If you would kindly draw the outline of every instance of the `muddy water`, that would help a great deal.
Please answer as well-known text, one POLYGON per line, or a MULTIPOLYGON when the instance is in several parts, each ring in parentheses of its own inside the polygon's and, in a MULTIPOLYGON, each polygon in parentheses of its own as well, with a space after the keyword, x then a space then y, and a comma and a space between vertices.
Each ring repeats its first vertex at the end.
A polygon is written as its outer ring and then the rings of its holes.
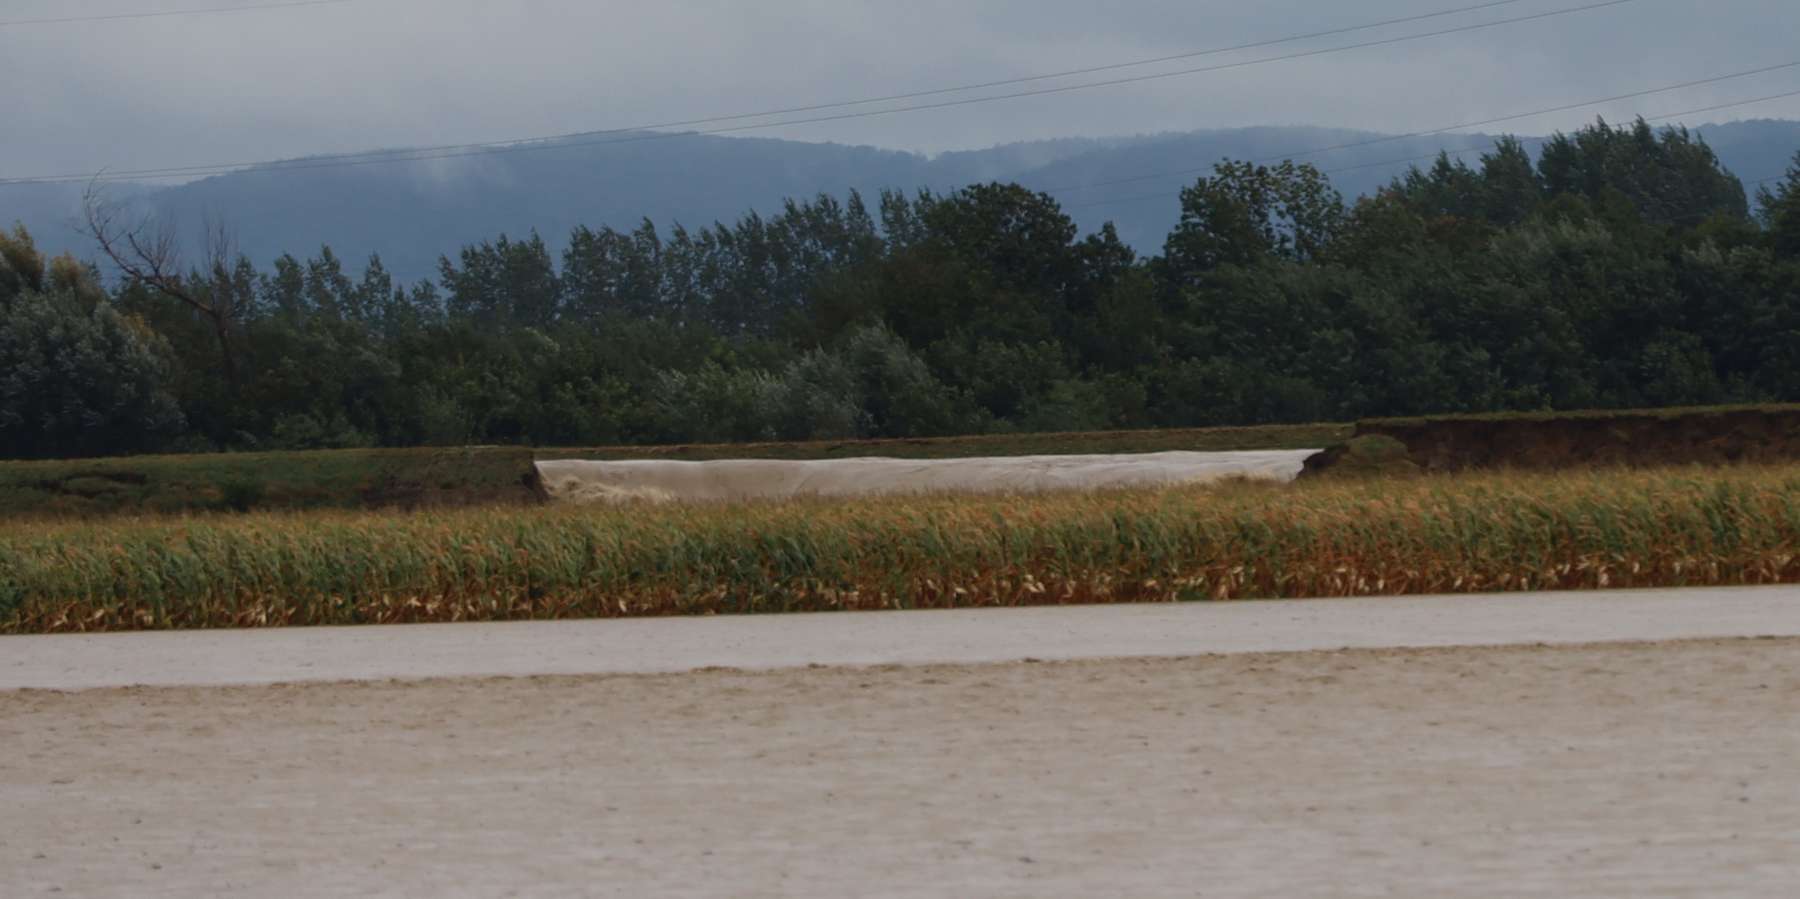
POLYGON ((1206 453, 1180 452, 1140 455, 1047 456, 930 460, 871 458, 814 461, 740 460, 705 462, 645 461, 551 461, 538 463, 539 475, 554 501, 588 503, 645 500, 665 502, 718 502, 805 497, 845 497, 918 493, 1009 493, 1093 490, 1211 482, 1234 477, 1288 482, 1300 475, 1304 462, 1315 450, 1206 453))
POLYGON ((1395 650, 987 666, 313 685, 299 687, 0 693, 0 859, 4 896, 163 897, 227 896, 1000 897, 1794 897, 1800 872, 1800 641, 1773 641, 1538 648, 1395 650))

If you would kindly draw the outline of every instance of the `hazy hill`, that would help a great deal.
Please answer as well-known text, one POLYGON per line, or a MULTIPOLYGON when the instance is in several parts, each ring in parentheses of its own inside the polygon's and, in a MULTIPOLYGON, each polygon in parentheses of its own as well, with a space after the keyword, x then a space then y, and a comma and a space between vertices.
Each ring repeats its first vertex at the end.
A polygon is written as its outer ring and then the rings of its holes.
MULTIPOLYGON (((1347 196, 1371 191, 1405 169, 1410 158, 1492 144, 1487 135, 1455 135, 1391 140, 1375 133, 1304 127, 1263 127, 1105 139, 1073 139, 1025 143, 929 156, 873 148, 764 139, 692 136, 600 145, 552 144, 526 151, 429 161, 239 173, 148 192, 158 209, 192 225, 210 214, 231 224, 244 251, 262 266, 284 251, 306 256, 327 243, 348 260, 379 253, 390 268, 406 279, 434 276, 438 257, 471 242, 535 230, 558 246, 575 225, 630 227, 643 220, 696 227, 778 207, 784 198, 858 189, 870 197, 885 188, 947 190, 978 181, 1014 180, 1055 194, 1089 230, 1113 220, 1124 237, 1143 251, 1156 251, 1177 216, 1177 190, 1221 158, 1272 160, 1296 154, 1330 172, 1347 196), (1311 151, 1353 144, 1362 145, 1320 154, 1311 151)), ((1800 121, 1751 121, 1699 129, 1733 170, 1748 181, 1781 174, 1800 144, 1800 121)), ((72 227, 81 186, 0 187, 0 222, 23 221, 49 250, 90 251, 72 227)))

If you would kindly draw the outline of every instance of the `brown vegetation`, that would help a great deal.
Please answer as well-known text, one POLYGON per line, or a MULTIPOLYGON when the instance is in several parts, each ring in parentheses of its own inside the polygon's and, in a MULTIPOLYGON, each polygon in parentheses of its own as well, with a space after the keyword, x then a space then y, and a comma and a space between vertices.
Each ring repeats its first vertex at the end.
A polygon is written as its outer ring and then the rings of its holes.
POLYGON ((1329 480, 1284 487, 1245 484, 1155 491, 989 498, 948 496, 842 502, 803 501, 749 505, 294 513, 0 526, 0 633, 713 614, 1784 583, 1800 583, 1800 467, 1538 473, 1476 473, 1446 477, 1329 480))

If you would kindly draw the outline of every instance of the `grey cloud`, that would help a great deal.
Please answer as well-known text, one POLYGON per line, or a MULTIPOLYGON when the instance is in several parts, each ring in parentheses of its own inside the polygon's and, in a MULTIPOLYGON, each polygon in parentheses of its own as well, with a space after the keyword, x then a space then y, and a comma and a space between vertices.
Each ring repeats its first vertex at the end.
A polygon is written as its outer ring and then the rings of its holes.
MULTIPOLYGON (((0 176, 282 157, 367 148, 489 140, 612 127, 940 87, 1249 41, 1445 8, 1457 0, 1387 0, 1369 3, 1037 0, 874 2, 867 0, 665 0, 657 3, 567 0, 366 0, 341 6, 205 17, 0 30, 0 176)), ((1418 130, 1799 59, 1800 5, 1787 0, 1643 0, 1614 9, 1306 60, 988 105, 754 132, 767 135, 936 151, 1055 136, 1128 134, 1256 124, 1321 124, 1385 130, 1418 130)), ((1800 88, 1800 69, 1717 86, 1519 123, 1522 133, 1572 127, 1600 111, 1617 120, 1800 88)), ((1529 0, 1502 9, 1386 30, 1375 35, 1402 34, 1574 5, 1580 0, 1529 0)), ((23 0, 5 5, 0 19, 66 11, 62 0, 23 0)), ((1700 118, 1800 117, 1799 100, 1700 118)), ((93 12, 147 8, 156 0, 105 0, 93 12)))

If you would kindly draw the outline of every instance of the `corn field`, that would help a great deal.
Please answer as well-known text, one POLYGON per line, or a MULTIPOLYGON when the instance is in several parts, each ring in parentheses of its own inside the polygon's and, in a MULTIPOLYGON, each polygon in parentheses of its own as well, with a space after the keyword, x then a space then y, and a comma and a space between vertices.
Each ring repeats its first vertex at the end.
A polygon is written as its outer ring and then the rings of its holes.
POLYGON ((1398 480, 1322 481, 1283 486, 1245 484, 1087 495, 889 498, 850 502, 811 501, 726 507, 494 508, 399 513, 334 511, 0 525, 0 633, 33 633, 1180 601, 1800 582, 1800 466, 1536 474, 1486 473, 1398 480))

